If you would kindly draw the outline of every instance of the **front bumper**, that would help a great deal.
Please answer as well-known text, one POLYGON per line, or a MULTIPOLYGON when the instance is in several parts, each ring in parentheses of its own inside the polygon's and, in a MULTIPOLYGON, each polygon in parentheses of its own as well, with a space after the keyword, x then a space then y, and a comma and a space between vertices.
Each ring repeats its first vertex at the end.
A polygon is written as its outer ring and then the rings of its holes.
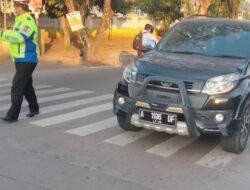
POLYGON ((180 135, 189 136, 189 133, 186 122, 177 121, 176 127, 175 128, 171 127, 168 127, 166 124, 165 126, 157 124, 147 122, 140 120, 139 115, 140 114, 133 114, 131 118, 131 124, 137 127, 142 127, 146 129, 149 129, 154 130, 160 132, 165 132, 171 134, 176 134, 180 135))
MULTIPOLYGON (((219 133, 223 135, 223 136, 227 136, 229 131, 239 120, 233 118, 234 112, 233 110, 219 110, 221 109, 213 110, 204 110, 195 108, 191 108, 191 104, 188 97, 189 97, 183 85, 180 89, 184 89, 182 93, 182 102, 163 101, 158 98, 149 97, 147 93, 143 93, 145 89, 145 84, 140 88, 139 93, 137 93, 132 97, 129 96, 129 91, 126 83, 120 82, 115 92, 113 101, 114 105, 114 113, 121 116, 128 118, 131 124, 137 127, 140 127, 166 133, 191 136, 199 136, 200 132, 211 133, 219 133), (139 109, 147 109, 157 111, 163 111, 167 113, 177 114, 178 119, 175 127, 153 123, 148 122, 140 119, 139 114, 139 109), (217 122, 215 119, 215 115, 219 113, 225 116, 224 122, 217 122), (118 98, 122 98, 126 101, 122 106, 118 102, 118 98), (155 104, 166 105, 165 108, 161 107, 157 107, 153 106, 155 104)), ((181 86, 181 81, 176 82, 181 86)), ((161 76, 160 80, 165 80, 162 78, 161 76)), ((168 78, 167 80, 172 80, 168 78)), ((155 76, 153 79, 155 80, 155 76)))

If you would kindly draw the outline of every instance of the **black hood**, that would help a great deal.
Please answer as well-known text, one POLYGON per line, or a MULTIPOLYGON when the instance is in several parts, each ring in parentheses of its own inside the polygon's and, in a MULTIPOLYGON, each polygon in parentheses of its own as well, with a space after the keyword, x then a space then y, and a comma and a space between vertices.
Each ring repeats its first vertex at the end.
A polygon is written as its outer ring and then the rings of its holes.
POLYGON ((200 80, 206 80, 212 77, 230 73, 238 72, 242 72, 248 60, 243 59, 225 58, 204 56, 196 54, 188 55, 181 54, 175 53, 168 53, 162 52, 152 51, 146 54, 145 54, 136 61, 136 65, 138 68, 138 72, 149 75, 158 76, 165 76, 183 79, 200 80))

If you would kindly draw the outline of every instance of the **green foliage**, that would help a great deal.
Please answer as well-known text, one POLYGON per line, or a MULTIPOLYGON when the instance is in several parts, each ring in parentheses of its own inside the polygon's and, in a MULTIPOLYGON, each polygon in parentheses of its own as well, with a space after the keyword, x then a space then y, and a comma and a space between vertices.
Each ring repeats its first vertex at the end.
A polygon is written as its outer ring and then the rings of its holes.
POLYGON ((180 10, 181 8, 181 0, 136 0, 135 2, 135 6, 140 9, 144 12, 148 14, 155 19, 163 19, 165 24, 166 29, 170 23, 183 16, 180 10))
POLYGON ((219 0, 215 1, 212 5, 211 4, 208 10, 208 15, 217 17, 221 17, 224 18, 228 16, 227 10, 227 6, 225 1, 223 0, 219 0))
POLYGON ((237 17, 238 11, 239 11, 239 7, 240 3, 244 3, 246 1, 244 0, 214 0, 212 4, 210 6, 208 10, 208 14, 213 16, 220 17, 237 17))
POLYGON ((130 10, 131 10, 133 4, 131 3, 125 3, 125 0, 112 0, 111 6, 113 11, 115 12, 119 12, 120 13, 125 14, 130 10))
MULTIPOLYGON (((45 0, 45 8, 49 16, 49 17, 53 18, 57 18, 62 16, 66 14, 67 13, 67 9, 65 5, 64 0, 45 0)), ((74 2, 74 4, 77 10, 80 8, 81 4, 84 1, 82 0, 73 0, 74 2)))
MULTIPOLYGON (((66 14, 67 13, 67 9, 64 3, 64 0, 45 0, 45 8, 48 14, 51 18, 56 18, 66 14)), ((132 5, 132 3, 126 3, 125 0, 112 0, 111 5, 112 9, 114 12, 118 12, 124 14, 125 14, 131 9, 132 5)), ((101 8, 103 8, 104 0, 93 0, 91 1, 90 2, 90 7, 94 5, 94 6, 98 6, 101 8)), ((83 0, 73 0, 75 5, 76 9, 79 9, 80 5, 82 4, 83 0)))
MULTIPOLYGON (((111 3, 112 10, 117 13, 119 12, 120 13, 125 14, 131 9, 133 4, 131 3, 126 3, 125 0, 112 0, 111 3)), ((101 8, 103 8, 104 0, 93 0, 93 5, 98 6, 101 8)))
MULTIPOLYGON (((75 4, 76 9, 79 9, 81 5, 83 2, 83 1, 87 1, 85 0, 73 0, 74 2, 74 6, 75 4)), ((93 1, 89 2, 91 3, 93 1)), ((89 4, 91 5, 93 4, 91 4, 89 4)))
POLYGON ((52 18, 57 18, 62 16, 66 14, 67 12, 67 10, 63 0, 46 0, 45 3, 45 8, 49 17, 52 18))

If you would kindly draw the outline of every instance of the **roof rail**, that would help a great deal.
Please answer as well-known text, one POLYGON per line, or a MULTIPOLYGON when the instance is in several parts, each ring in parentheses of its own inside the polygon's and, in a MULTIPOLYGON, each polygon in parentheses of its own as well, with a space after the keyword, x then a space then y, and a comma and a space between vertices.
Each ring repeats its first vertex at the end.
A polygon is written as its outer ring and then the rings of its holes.
POLYGON ((214 16, 205 15, 201 14, 193 14, 191 15, 190 15, 184 18, 184 20, 189 19, 196 18, 200 19, 209 18, 218 18, 214 16))

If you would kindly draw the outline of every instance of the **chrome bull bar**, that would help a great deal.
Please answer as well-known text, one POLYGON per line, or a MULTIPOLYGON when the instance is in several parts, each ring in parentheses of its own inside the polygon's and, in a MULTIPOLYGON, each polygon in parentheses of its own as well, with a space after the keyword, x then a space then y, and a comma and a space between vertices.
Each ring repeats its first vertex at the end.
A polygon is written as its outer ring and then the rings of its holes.
POLYGON ((200 133, 197 128, 196 123, 194 118, 190 101, 189 96, 185 87, 184 81, 179 79, 175 79, 170 77, 150 76, 152 77, 147 77, 142 84, 142 85, 137 93, 132 97, 134 102, 134 107, 131 107, 131 121, 130 119, 131 124, 140 127, 151 129, 158 131, 164 131, 168 133, 173 133, 183 135, 187 135, 195 137, 200 135, 200 133), (183 122, 177 121, 177 125, 176 128, 164 126, 159 125, 159 124, 144 122, 139 119, 139 115, 134 113, 135 108, 137 103, 139 102, 143 102, 147 103, 152 101, 159 101, 161 102, 153 102, 156 103, 164 103, 168 104, 169 107, 174 107, 179 109, 177 110, 182 110, 186 120, 186 122, 183 122), (150 81, 163 81, 170 82, 176 84, 179 88, 180 90, 181 102, 177 104, 175 103, 166 101, 162 102, 159 99, 156 99, 148 97, 144 93, 150 81))

